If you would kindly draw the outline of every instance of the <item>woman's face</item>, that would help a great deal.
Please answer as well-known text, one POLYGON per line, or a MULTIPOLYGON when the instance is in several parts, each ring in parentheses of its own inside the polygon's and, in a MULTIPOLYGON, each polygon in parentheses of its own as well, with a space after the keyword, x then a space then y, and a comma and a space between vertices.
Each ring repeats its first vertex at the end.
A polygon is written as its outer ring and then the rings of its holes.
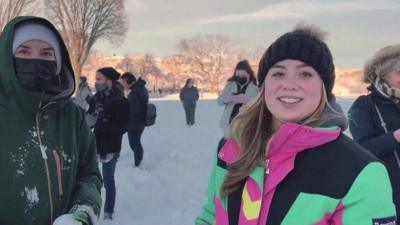
POLYGON ((127 81, 124 79, 120 79, 120 83, 121 83, 125 90, 129 90, 131 86, 132 85, 129 85, 127 81))
POLYGON ((16 50, 14 56, 15 58, 34 59, 38 59, 50 61, 55 61, 56 59, 54 50, 52 46, 51 46, 46 42, 39 40, 33 40, 24 43, 19 46, 16 50))
POLYGON ((323 84, 317 72, 313 68, 298 60, 287 59, 276 63, 268 72, 265 79, 265 99, 267 107, 271 113, 273 118, 273 123, 276 129, 284 122, 298 122, 310 116, 318 107, 322 98, 323 84))
POLYGON ((396 88, 400 88, 400 67, 385 75, 382 79, 390 86, 396 88))
POLYGON ((95 79, 96 83, 99 84, 107 84, 110 88, 112 85, 112 81, 106 78, 102 73, 98 72, 96 72, 95 79))

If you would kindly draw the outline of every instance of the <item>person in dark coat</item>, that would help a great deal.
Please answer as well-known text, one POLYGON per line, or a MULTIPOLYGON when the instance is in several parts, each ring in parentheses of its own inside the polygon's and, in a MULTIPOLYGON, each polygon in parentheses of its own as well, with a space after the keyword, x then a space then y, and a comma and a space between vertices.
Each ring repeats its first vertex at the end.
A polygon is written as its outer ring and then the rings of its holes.
POLYGON ((364 82, 369 83, 368 91, 368 95, 360 96, 353 104, 349 112, 349 125, 351 133, 354 139, 363 146, 384 162, 387 168, 391 182, 393 191, 393 199, 396 206, 397 215, 400 215, 400 161, 399 157, 400 153, 400 60, 400 45, 394 45, 382 49, 364 66, 364 82))
POLYGON ((92 101, 88 112, 93 115, 96 119, 94 130, 97 145, 97 149, 102 166, 104 185, 106 191, 106 195, 104 211, 104 219, 111 219, 114 212, 115 198, 116 194, 114 174, 118 157, 121 150, 122 136, 127 130, 127 122, 129 118, 129 106, 127 101, 121 88, 116 85, 116 81, 119 79, 120 75, 116 70, 110 67, 100 68, 96 73, 96 93, 92 101))
POLYGON ((132 73, 127 72, 122 75, 122 78, 127 85, 130 85, 131 90, 128 96, 129 108, 129 119, 128 134, 130 146, 134 153, 134 164, 137 168, 140 165, 143 159, 144 150, 141 142, 141 138, 146 124, 147 105, 149 100, 148 92, 145 86, 147 82, 140 78, 136 79, 132 73))
POLYGON ((180 99, 182 102, 186 117, 186 124, 189 126, 193 126, 195 123, 195 116, 196 102, 197 102, 199 98, 199 94, 198 89, 194 86, 194 82, 193 79, 187 79, 185 86, 183 88, 180 93, 180 99))

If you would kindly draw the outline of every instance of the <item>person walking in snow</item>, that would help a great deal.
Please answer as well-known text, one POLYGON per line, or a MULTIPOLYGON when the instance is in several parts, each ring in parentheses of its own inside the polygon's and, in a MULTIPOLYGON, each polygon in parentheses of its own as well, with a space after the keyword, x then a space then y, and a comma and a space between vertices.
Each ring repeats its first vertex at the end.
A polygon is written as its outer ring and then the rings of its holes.
POLYGON ((349 110, 350 130, 352 135, 355 140, 381 160, 383 161, 388 171, 393 190, 393 197, 396 208, 397 214, 400 215, 400 118, 400 45, 392 45, 379 50, 372 59, 367 62, 364 68, 364 82, 369 84, 368 90, 369 94, 358 97, 349 110))
POLYGON ((93 95, 91 90, 87 82, 87 78, 84 76, 80 76, 79 79, 79 83, 77 91, 74 97, 74 102, 80 106, 80 107, 86 111, 88 110, 89 105, 88 103, 93 95))
POLYGON ((183 105, 184 111, 185 111, 186 121, 186 125, 189 126, 193 126, 195 123, 195 118, 196 102, 197 102, 199 98, 199 94, 198 90, 194 85, 194 80, 192 79, 187 79, 185 86, 182 89, 180 93, 180 99, 183 105))
POLYGON ((141 139, 146 123, 147 105, 149 101, 149 97, 148 92, 145 86, 147 82, 140 78, 136 79, 136 77, 131 73, 128 72, 123 74, 124 83, 125 83, 129 86, 131 90, 128 96, 129 108, 129 120, 128 133, 129 143, 131 148, 134 153, 134 164, 137 168, 142 162, 144 153, 143 146, 141 142, 141 139))
POLYGON ((233 119, 239 112, 240 108, 248 103, 253 98, 259 93, 258 88, 256 83, 256 79, 253 71, 250 65, 246 59, 242 61, 238 62, 235 68, 234 73, 228 80, 226 85, 223 90, 222 94, 218 98, 218 104, 224 107, 224 111, 221 119, 220 124, 221 129, 225 132, 233 119))
POLYGON ((129 107, 121 87, 116 84, 120 76, 120 75, 113 67, 104 67, 96 71, 96 84, 95 82, 96 93, 91 101, 88 113, 92 115, 95 119, 94 132, 96 139, 97 149, 102 165, 103 179, 106 192, 104 210, 104 219, 113 219, 116 194, 115 179, 115 172, 117 162, 121 148, 123 134, 127 131, 127 122, 129 118, 129 107))
POLYGON ((45 19, 37 17, 16 17, 7 23, 0 36, 0 144, 0 175, 1 179, 0 204, 0 224, 15 225, 60 225, 64 224, 73 225, 93 225, 97 223, 101 205, 101 176, 98 168, 94 138, 86 123, 84 111, 70 100, 75 88, 74 74, 67 49, 60 35, 52 24, 45 19))
POLYGON ((221 225, 235 224, 242 225, 306 225, 313 224, 328 225, 339 224, 354 225, 377 224, 396 224, 396 215, 389 178, 384 165, 355 142, 342 133, 342 127, 347 124, 345 115, 331 110, 325 110, 329 105, 334 84, 335 72, 332 55, 322 36, 322 32, 315 27, 302 25, 281 36, 270 45, 259 62, 258 79, 261 90, 255 101, 239 112, 231 124, 228 138, 221 142, 215 157, 208 187, 208 200, 194 224, 221 225))

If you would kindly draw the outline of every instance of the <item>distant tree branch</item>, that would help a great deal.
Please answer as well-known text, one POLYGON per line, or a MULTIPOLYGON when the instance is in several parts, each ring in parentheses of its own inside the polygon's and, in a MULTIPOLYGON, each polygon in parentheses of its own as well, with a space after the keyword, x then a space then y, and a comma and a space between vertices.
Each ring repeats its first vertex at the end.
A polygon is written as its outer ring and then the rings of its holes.
POLYGON ((0 0, 0 32, 2 31, 7 22, 17 16, 22 15, 32 14, 36 11, 34 6, 32 5, 38 0, 0 0))
POLYGON ((49 17, 55 22, 61 33, 69 49, 72 62, 77 76, 78 76, 92 49, 95 43, 101 39, 109 40, 113 44, 119 44, 124 40, 127 29, 127 16, 124 10, 124 0, 45 0, 46 4, 46 11, 49 17))

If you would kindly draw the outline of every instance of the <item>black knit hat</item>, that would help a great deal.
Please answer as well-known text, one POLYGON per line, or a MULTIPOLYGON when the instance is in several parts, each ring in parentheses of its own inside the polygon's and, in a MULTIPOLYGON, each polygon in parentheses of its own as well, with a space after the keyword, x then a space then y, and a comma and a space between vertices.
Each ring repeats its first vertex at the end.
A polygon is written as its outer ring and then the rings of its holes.
POLYGON ((331 96, 335 78, 335 72, 332 55, 327 45, 322 41, 324 33, 317 28, 312 26, 297 26, 293 31, 285 34, 280 37, 273 43, 268 48, 261 59, 259 64, 258 77, 259 85, 262 86, 266 75, 271 67, 275 64, 283 60, 288 59, 299 60, 312 67, 317 71, 323 82, 329 99, 331 96))
POLYGON ((113 81, 117 81, 120 77, 120 73, 113 68, 111 67, 104 67, 96 71, 99 72, 105 76, 107 78, 113 81))

